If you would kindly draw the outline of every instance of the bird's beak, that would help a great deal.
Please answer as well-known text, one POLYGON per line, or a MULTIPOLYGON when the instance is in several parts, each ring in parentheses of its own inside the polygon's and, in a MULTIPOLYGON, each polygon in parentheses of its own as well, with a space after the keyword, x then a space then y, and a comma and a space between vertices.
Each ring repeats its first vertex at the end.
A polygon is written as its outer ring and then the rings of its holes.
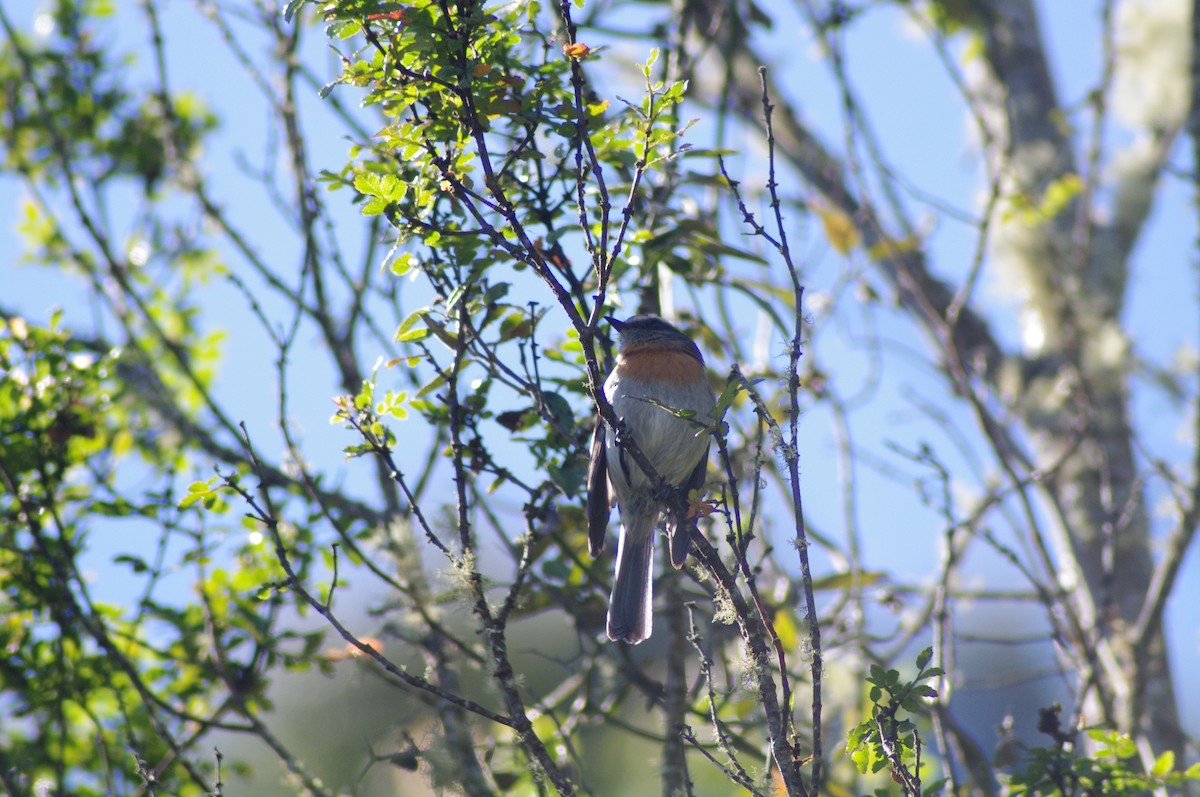
POLYGON ((620 333, 625 325, 625 322, 622 321, 610 315, 611 316, 605 316, 605 318, 614 329, 619 333, 620 333))

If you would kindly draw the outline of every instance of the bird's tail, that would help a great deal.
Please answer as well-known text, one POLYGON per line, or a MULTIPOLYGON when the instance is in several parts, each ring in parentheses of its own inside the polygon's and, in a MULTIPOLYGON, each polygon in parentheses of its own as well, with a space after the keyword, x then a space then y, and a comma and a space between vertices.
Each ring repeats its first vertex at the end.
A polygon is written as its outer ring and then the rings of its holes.
POLYGON ((617 567, 607 620, 607 634, 611 640, 637 644, 649 637, 652 629, 652 573, 655 526, 657 522, 657 512, 645 517, 622 518, 623 526, 618 545, 617 567))

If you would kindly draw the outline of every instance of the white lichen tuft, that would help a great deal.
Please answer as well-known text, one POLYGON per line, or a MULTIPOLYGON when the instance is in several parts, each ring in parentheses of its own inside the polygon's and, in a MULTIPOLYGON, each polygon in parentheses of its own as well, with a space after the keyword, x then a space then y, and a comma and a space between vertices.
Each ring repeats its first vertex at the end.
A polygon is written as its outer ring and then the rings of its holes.
POLYGON ((1086 350, 1090 366, 1108 370, 1121 371, 1128 368, 1130 356, 1129 340, 1117 322, 1107 321, 1099 325, 1090 336, 1086 350))
POLYGON ((1113 91, 1113 107, 1119 118, 1131 126, 1165 128, 1177 125, 1187 112, 1190 88, 1189 55, 1190 4, 1184 0, 1124 0, 1118 8, 1115 21, 1117 61, 1113 91))

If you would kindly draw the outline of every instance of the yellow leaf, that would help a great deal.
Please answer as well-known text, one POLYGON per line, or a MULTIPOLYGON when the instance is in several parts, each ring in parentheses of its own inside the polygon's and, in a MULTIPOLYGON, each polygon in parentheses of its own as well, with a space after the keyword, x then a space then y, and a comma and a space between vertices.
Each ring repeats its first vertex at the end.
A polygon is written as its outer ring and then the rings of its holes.
POLYGON ((879 242, 870 247, 867 253, 874 260, 878 261, 885 260, 918 250, 922 243, 921 239, 915 235, 900 239, 882 238, 879 242))
POLYGON ((785 650, 793 650, 797 647, 799 638, 797 627, 791 616, 786 612, 780 612, 774 619, 773 624, 776 634, 785 650))
POLYGON ((1037 211, 1045 218, 1052 218, 1065 209, 1075 197, 1079 195, 1083 188, 1083 182, 1079 175, 1068 173, 1050 183, 1047 187, 1037 211))
POLYGON ((578 43, 564 45, 563 50, 566 55, 575 59, 581 59, 586 57, 590 52, 591 48, 587 44, 578 43))
POLYGON ((127 430, 122 429, 115 434, 110 445, 110 451, 115 457, 120 457, 132 450, 134 443, 133 435, 127 430))
POLYGON ((836 251, 843 255, 847 254, 859 244, 861 239, 860 233, 851 218, 835 209, 816 204, 813 208, 820 218, 827 239, 836 251))

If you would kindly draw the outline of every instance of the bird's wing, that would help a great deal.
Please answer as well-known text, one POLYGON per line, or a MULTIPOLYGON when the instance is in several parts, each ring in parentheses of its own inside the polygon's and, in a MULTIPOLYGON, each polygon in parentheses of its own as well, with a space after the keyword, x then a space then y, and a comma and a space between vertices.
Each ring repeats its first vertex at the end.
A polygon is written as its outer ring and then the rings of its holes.
POLYGON ((587 511, 589 552, 593 557, 599 555, 603 549, 611 508, 610 501, 605 436, 605 424, 601 417, 597 416, 592 442, 587 479, 587 511))
MULTIPOLYGON (((681 497, 685 504, 668 513, 668 543, 670 559, 674 568, 679 569, 684 565, 690 546, 696 523, 694 519, 686 516, 689 508, 685 498, 681 497)), ((709 447, 706 445, 705 451, 682 488, 683 496, 702 487, 706 481, 709 447)))

